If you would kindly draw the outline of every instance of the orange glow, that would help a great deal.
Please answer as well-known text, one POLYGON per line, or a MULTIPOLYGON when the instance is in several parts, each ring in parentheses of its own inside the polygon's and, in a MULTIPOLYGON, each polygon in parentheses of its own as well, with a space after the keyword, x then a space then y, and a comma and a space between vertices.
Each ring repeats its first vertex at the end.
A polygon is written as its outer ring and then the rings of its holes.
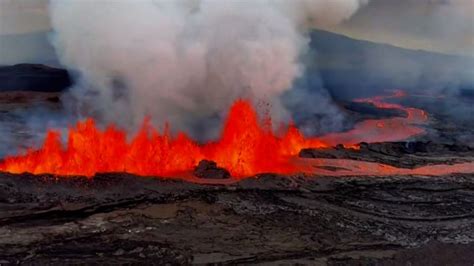
POLYGON ((363 142, 372 143, 377 142, 400 141, 423 134, 425 130, 419 126, 428 123, 428 117, 425 111, 420 109, 407 107, 398 104, 385 102, 386 99, 401 98, 406 96, 405 92, 398 90, 391 95, 387 96, 376 96, 371 98, 357 99, 353 101, 363 103, 368 103, 373 105, 380 109, 394 109, 402 111, 406 113, 406 117, 397 117, 385 119, 369 119, 356 124, 353 129, 346 132, 336 133, 329 134, 320 138, 321 141, 332 146, 343 143, 345 147, 353 147, 358 146, 358 143, 363 142))
POLYGON ((265 172, 288 173, 296 170, 290 162, 289 157, 296 154, 304 147, 325 147, 329 146, 317 139, 306 139, 296 127, 290 126, 284 134, 278 136, 272 132, 270 119, 259 120, 255 111, 249 102, 238 99, 231 108, 220 139, 215 142, 199 145, 182 132, 173 138, 167 131, 160 133, 150 125, 149 121, 145 120, 141 129, 131 141, 127 141, 126 133, 112 125, 102 131, 98 129, 92 119, 85 120, 69 130, 67 146, 63 147, 58 133, 54 131, 49 131, 42 148, 38 150, 31 150, 22 156, 6 158, 0 166, 0 170, 15 173, 29 172, 34 174, 47 173, 62 175, 81 175, 92 176, 99 172, 126 172, 141 175, 171 177, 190 170, 202 159, 210 159, 229 170, 234 177, 243 177, 265 172))
POLYGON ((357 124, 349 132, 335 133, 315 138, 307 138, 292 124, 279 134, 273 132, 270 118, 260 119, 251 104, 244 100, 237 100, 230 109, 229 113, 219 139, 211 143, 199 144, 182 132, 173 137, 167 129, 159 133, 146 118, 138 133, 132 138, 128 138, 126 132, 111 125, 104 130, 99 130, 92 118, 79 122, 69 130, 66 146, 61 142, 59 133, 52 130, 49 131, 42 147, 37 150, 28 150, 24 155, 7 157, 0 165, 0 171, 15 173, 29 172, 35 174, 47 173, 65 176, 72 175, 82 175, 91 177, 100 172, 126 172, 138 175, 168 177, 185 176, 203 159, 215 161, 219 166, 227 169, 237 179, 263 173, 290 173, 302 171, 300 165, 291 159, 304 148, 323 148, 342 143, 346 148, 359 149, 358 143, 401 140, 423 133, 425 131, 415 125, 427 122, 428 118, 423 110, 412 108, 406 108, 400 105, 383 102, 384 98, 403 97, 403 92, 397 92, 392 96, 355 100, 361 102, 369 102, 380 108, 391 108, 403 110, 408 116, 377 120, 367 120, 357 124))

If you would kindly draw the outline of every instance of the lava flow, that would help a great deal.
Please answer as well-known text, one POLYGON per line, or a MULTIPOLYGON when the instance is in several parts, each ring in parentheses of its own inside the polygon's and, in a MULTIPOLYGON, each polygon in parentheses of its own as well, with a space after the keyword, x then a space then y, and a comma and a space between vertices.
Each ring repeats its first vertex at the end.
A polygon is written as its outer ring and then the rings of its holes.
MULTIPOLYGON (((0 164, 0 170, 12 173, 29 172, 35 174, 47 173, 61 175, 77 175, 92 176, 99 172, 124 172, 147 176, 173 177, 190 171, 203 159, 215 161, 218 165, 229 170, 232 176, 239 178, 266 172, 281 173, 289 173, 302 170, 292 164, 290 158, 298 154, 302 148, 322 148, 341 143, 349 147, 357 148, 356 144, 362 141, 371 142, 404 139, 423 132, 421 128, 415 126, 415 124, 425 122, 427 118, 423 110, 404 107, 383 102, 383 96, 369 99, 362 99, 357 101, 369 102, 380 108, 392 108, 404 110, 407 114, 406 118, 401 117, 378 120, 368 120, 355 125, 353 130, 343 133, 332 134, 318 138, 306 138, 296 127, 291 125, 280 135, 273 132, 270 118, 259 120, 256 112, 248 101, 237 100, 231 108, 220 138, 214 142, 199 145, 182 132, 173 137, 167 130, 161 133, 151 126, 148 120, 144 121, 141 129, 129 142, 125 132, 112 125, 103 130, 98 129, 93 119, 87 119, 69 130, 67 143, 64 147, 60 140, 60 134, 54 130, 49 131, 42 147, 37 150, 30 149, 24 155, 8 157, 0 164)), ((400 92, 391 97, 401 97, 400 92)))
POLYGON ((385 101, 386 99, 401 98, 407 96, 403 91, 397 90, 392 95, 386 96, 376 96, 372 98, 357 99, 353 102, 366 103, 371 104, 380 109, 393 109, 402 111, 406 113, 407 117, 397 117, 386 119, 374 119, 366 120, 356 124, 352 130, 346 132, 329 134, 321 138, 322 141, 332 145, 343 144, 347 147, 355 146, 361 142, 373 143, 376 142, 401 141, 424 133, 424 129, 417 126, 427 123, 428 117, 425 111, 420 109, 408 107, 393 103, 389 103, 385 101))

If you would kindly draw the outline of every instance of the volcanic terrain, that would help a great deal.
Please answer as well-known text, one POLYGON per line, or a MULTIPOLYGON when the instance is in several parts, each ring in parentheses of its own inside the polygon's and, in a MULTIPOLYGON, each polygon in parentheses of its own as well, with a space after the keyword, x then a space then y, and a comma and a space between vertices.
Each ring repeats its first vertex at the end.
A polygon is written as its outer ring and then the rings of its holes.
MULTIPOLYGON (((28 174, 18 170, 16 174, 8 173, 8 159, 1 164, 7 172, 0 174, 0 236, 0 263, 131 263, 150 262, 158 264, 219 263, 229 264, 266 263, 292 264, 296 263, 329 265, 354 264, 395 265, 408 262, 429 265, 468 265, 472 263, 474 246, 474 149, 464 144, 443 139, 425 128, 444 122, 433 115, 403 107, 403 99, 410 96, 396 93, 382 101, 390 106, 381 106, 382 98, 364 99, 345 104, 347 113, 360 122, 347 132, 331 134, 317 140, 330 145, 312 148, 304 147, 290 161, 298 167, 288 172, 247 175, 233 171, 209 161, 179 175, 167 173, 165 179, 156 176, 148 177, 123 173, 71 173, 66 175, 47 173, 28 174), (377 129, 373 136, 375 140, 386 127, 394 127, 391 141, 353 143, 357 131, 373 124, 377 129), (347 145, 337 145, 334 139, 343 139, 347 145), (405 127, 396 131, 400 123, 405 127)), ((51 110, 60 110, 60 104, 52 94, 24 93, 7 100, 9 105, 1 119, 21 129, 21 120, 11 120, 14 110, 26 108, 25 102, 33 101, 51 110)), ((32 151, 13 160, 27 159, 39 151, 32 151)), ((28 139, 34 132, 23 132, 18 139, 28 139)))
POLYGON ((63 93, 71 81, 66 71, 35 65, 21 65, 0 68, 0 144, 0 264, 114 264, 118 263, 187 264, 416 265, 472 265, 474 259, 474 131, 472 85, 461 78, 474 63, 463 64, 464 58, 403 49, 360 41, 321 31, 311 33, 311 45, 318 52, 313 61, 318 65, 308 65, 304 87, 316 91, 322 83, 350 122, 337 132, 325 131, 317 136, 305 136, 298 128, 299 123, 319 126, 319 119, 310 115, 295 116, 295 123, 274 131, 269 118, 258 116, 250 99, 239 99, 230 107, 220 137, 211 142, 200 142, 187 135, 157 129, 145 118, 142 128, 133 135, 114 125, 104 127, 91 118, 77 121, 66 114, 63 93), (409 74, 421 68, 431 70, 415 81, 399 78, 399 69, 386 62, 408 62, 401 67, 409 74), (460 83, 442 82, 429 73, 444 73, 448 69, 460 83), (368 51, 385 56, 362 60, 368 51), (435 94, 431 87, 441 87, 435 94))

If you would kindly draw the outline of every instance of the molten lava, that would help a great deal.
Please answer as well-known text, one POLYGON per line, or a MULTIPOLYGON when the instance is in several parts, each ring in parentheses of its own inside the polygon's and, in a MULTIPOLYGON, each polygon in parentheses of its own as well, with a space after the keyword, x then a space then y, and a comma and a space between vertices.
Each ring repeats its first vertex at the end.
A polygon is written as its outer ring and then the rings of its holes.
POLYGON ((238 177, 248 176, 264 172, 288 173, 296 170, 289 162, 289 157, 296 154, 304 147, 327 147, 318 139, 305 139, 297 128, 290 126, 284 134, 278 136, 272 132, 270 118, 259 121, 257 114, 249 102, 238 99, 231 108, 220 139, 215 142, 199 145, 183 133, 179 133, 176 137, 172 137, 166 130, 161 134, 145 120, 141 129, 133 139, 128 143, 126 133, 112 125, 102 131, 98 129, 92 119, 77 123, 76 127, 69 130, 67 146, 63 148, 59 133, 52 131, 48 132, 46 139, 42 148, 38 150, 31 150, 22 156, 6 158, 0 166, 0 170, 15 173, 29 172, 34 174, 47 173, 62 175, 81 175, 92 176, 98 172, 126 172, 140 175, 153 176, 175 176, 183 172, 190 171, 203 159, 213 160, 220 166, 229 170, 233 176, 238 177))
POLYGON ((427 121, 426 113, 422 110, 384 102, 383 99, 404 96, 400 91, 391 96, 356 100, 371 103, 380 108, 393 108, 405 111, 408 117, 364 121, 355 125, 354 129, 347 132, 331 134, 317 138, 306 138, 293 124, 279 134, 273 132, 270 118, 259 120, 256 112, 248 101, 240 100, 236 101, 231 108, 220 137, 217 141, 200 145, 182 132, 173 137, 167 130, 161 133, 150 125, 146 118, 141 129, 129 142, 125 132, 112 125, 103 130, 98 129, 93 119, 88 119, 69 129, 67 144, 62 144, 59 133, 53 130, 49 131, 42 147, 37 150, 30 149, 24 155, 8 157, 0 164, 0 170, 12 173, 29 172, 35 174, 50 173, 64 176, 71 175, 93 176, 99 172, 124 172, 146 176, 174 177, 187 174, 203 159, 215 161, 219 166, 228 169, 233 176, 239 178, 267 172, 280 173, 289 173, 303 170, 289 159, 298 154, 302 148, 322 148, 341 143, 348 147, 357 149, 360 141, 371 142, 401 140, 424 132, 416 125, 427 121))
POLYGON ((374 119, 366 120, 356 124, 352 130, 346 132, 330 134, 322 137, 320 140, 333 146, 340 143, 347 147, 356 147, 358 143, 363 142, 371 143, 378 142, 400 141, 425 133, 424 129, 417 126, 427 123, 428 117, 425 111, 420 109, 407 107, 398 104, 385 102, 385 99, 400 98, 407 96, 403 91, 398 90, 389 96, 376 96, 372 98, 356 99, 355 102, 364 103, 368 103, 373 105, 380 109, 394 109, 402 111, 406 113, 407 117, 397 117, 386 119, 374 119))

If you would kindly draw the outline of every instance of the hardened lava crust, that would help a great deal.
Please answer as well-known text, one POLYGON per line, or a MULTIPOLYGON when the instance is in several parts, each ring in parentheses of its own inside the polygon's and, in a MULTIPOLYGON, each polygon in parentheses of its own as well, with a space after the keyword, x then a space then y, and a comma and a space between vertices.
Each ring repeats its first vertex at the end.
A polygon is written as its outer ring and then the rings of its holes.
POLYGON ((453 174, 442 176, 394 176, 334 177, 299 175, 287 176, 265 174, 236 182, 218 185, 200 184, 176 180, 134 176, 126 174, 98 174, 94 178, 76 177, 61 178, 49 175, 11 174, 1 173, 0 180, 0 263, 52 264, 105 263, 206 264, 290 263, 338 265, 349 264, 395 265, 410 262, 415 265, 468 265, 473 262, 474 238, 474 174, 453 174))

